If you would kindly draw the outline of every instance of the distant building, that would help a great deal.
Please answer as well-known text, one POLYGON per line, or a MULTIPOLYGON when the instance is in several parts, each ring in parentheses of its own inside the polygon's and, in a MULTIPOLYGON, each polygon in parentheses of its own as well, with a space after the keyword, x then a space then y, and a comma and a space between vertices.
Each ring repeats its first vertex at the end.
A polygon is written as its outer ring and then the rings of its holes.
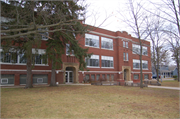
MULTIPOLYGON (((170 77, 177 76, 177 66, 173 65, 172 66, 164 65, 160 65, 159 70, 159 77, 161 75, 162 76, 166 78, 166 77, 170 77)), ((152 74, 153 76, 157 76, 156 73, 155 69, 156 68, 152 67, 152 74)))

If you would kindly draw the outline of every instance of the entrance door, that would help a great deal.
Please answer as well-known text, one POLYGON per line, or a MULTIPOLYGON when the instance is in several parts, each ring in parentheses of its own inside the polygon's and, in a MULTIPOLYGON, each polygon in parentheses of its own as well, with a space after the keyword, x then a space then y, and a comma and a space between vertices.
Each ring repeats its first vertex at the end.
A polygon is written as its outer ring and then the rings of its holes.
POLYGON ((66 71, 66 83, 72 83, 73 81, 73 71, 66 71))
POLYGON ((128 80, 127 79, 127 75, 126 77, 127 73, 127 71, 128 70, 124 69, 124 81, 128 80))

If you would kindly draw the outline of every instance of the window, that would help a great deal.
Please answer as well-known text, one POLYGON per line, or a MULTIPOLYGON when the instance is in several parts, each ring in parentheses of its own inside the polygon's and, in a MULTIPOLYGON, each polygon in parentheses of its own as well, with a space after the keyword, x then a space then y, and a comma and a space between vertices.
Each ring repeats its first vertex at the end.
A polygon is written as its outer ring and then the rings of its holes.
MULTIPOLYGON (((66 55, 70 55, 70 49, 69 51, 70 47, 70 44, 66 44, 66 55)), ((74 50, 71 50, 71 55, 74 55, 74 50)))
POLYGON ((109 73, 108 75, 107 73, 107 81, 109 81, 110 77, 109 73))
POLYGON ((113 68, 113 57, 107 56, 101 56, 102 67, 106 67, 113 68))
POLYGON ((128 42, 126 42, 126 48, 128 48, 128 42))
POLYGON ((46 74, 34 74, 33 77, 33 84, 44 83, 42 84, 47 84, 48 82, 48 75, 46 74))
POLYGON ((86 62, 87 66, 99 67, 99 55, 92 55, 91 58, 86 58, 86 62))
POLYGON ((95 75, 93 74, 91 74, 91 78, 94 82, 95 78, 95 75))
POLYGON ((102 74, 102 79, 105 79, 105 74, 102 74))
POLYGON ((140 54, 140 45, 132 44, 132 48, 133 54, 140 54))
POLYGON ((33 59, 35 64, 46 64, 47 62, 47 57, 45 55, 37 54, 33 54, 34 59, 33 59))
MULTIPOLYGON (((132 44, 132 47, 133 51, 132 49, 133 53, 134 54, 140 54, 140 45, 132 44)), ((147 53, 147 47, 143 46, 142 47, 142 55, 147 55, 145 56, 149 55, 147 53)))
POLYGON ((8 79, 6 78, 2 78, 1 80, 1 84, 8 84, 8 79))
POLYGON ((123 53, 123 57, 124 61, 128 61, 128 53, 123 53))
POLYGON ((142 55, 147 55, 145 56, 149 55, 147 53, 147 47, 144 47, 143 45, 142 50, 142 55))
POLYGON ((139 79, 139 75, 138 74, 134 74, 134 78, 135 80, 139 79))
POLYGON ((123 47, 126 47, 126 43, 127 42, 123 41, 123 47))
POLYGON ((88 80, 89 80, 89 74, 86 74, 85 79, 88 80))
POLYGON ((26 84, 26 81, 27 75, 21 74, 20 77, 20 84, 26 84))
POLYGON ((85 46, 89 46, 99 48, 99 36, 89 34, 85 34, 85 46))
MULTIPOLYGON (((13 52, 3 53, 1 48, 1 62, 6 63, 21 63, 26 64, 27 60, 25 56, 25 53, 23 53, 19 51, 16 53, 17 52, 13 52)), ((36 64, 47 64, 47 56, 45 54, 45 50, 43 49, 37 49, 37 51, 34 49, 32 49, 32 55, 33 53, 32 58, 32 62, 34 62, 36 64)))
POLYGON ((8 63, 17 63, 18 59, 18 57, 17 53, 11 52, 5 53, 1 52, 1 62, 8 63))
POLYGON ((124 41, 123 42, 123 46, 124 48, 128 48, 128 42, 124 41))
POLYGON ((101 40, 101 48, 106 49, 114 50, 113 49, 113 39, 106 38, 102 37, 101 40))
POLYGON ((111 81, 114 81, 114 76, 115 75, 111 74, 111 81))
POLYGON ((27 61, 24 53, 20 54, 19 55, 20 60, 19 63, 26 63, 27 61))
MULTIPOLYGON (((133 69, 140 69, 140 60, 133 59, 133 69)), ((142 60, 142 69, 148 69, 148 61, 142 60)))
POLYGON ((96 80, 98 81, 100 77, 100 75, 98 73, 96 76, 96 80))
POLYGON ((1 85, 6 85, 9 84, 7 85, 11 84, 10 85, 14 84, 14 75, 12 74, 1 74, 1 85))
POLYGON ((128 53, 126 53, 126 61, 128 61, 128 53))
MULTIPOLYGON (((42 39, 43 40, 48 40, 49 34, 48 32, 44 32, 40 32, 42 39)), ((39 31, 42 31, 47 30, 48 31, 48 28, 38 28, 39 31)))
POLYGON ((142 68, 144 69, 148 69, 148 61, 144 61, 143 59, 142 64, 142 68))
POLYGON ((125 62, 126 59, 126 53, 123 53, 123 58, 125 62))
POLYGON ((144 74, 144 79, 149 79, 149 75, 148 74, 144 74))

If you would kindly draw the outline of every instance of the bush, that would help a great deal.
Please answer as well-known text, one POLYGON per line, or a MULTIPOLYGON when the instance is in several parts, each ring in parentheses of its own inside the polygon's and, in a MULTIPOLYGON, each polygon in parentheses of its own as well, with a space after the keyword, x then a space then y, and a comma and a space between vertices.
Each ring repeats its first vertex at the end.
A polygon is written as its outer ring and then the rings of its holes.
POLYGON ((174 80, 177 80, 177 76, 173 76, 174 80))

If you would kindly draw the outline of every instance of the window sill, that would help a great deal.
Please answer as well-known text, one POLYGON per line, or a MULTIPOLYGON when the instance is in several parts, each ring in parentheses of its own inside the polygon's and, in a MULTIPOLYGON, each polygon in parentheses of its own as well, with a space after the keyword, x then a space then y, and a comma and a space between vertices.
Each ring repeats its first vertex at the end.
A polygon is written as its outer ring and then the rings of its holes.
POLYGON ((70 54, 72 55, 66 54, 66 56, 76 56, 74 55, 70 54))
MULTIPOLYGON (((26 63, 4 63, 0 62, 1 66, 2 64, 5 65, 26 65, 26 63)), ((34 64, 34 66, 50 66, 47 64, 48 65, 44 64, 34 64)))
POLYGON ((96 47, 85 45, 87 47, 100 49, 99 47, 96 47))
POLYGON ((114 67, 100 67, 102 68, 106 69, 104 68, 110 69, 114 69, 114 67))
POLYGON ((91 66, 87 66, 87 68, 101 68, 99 67, 91 66))
MULTIPOLYGON (((140 68, 136 69, 138 68, 133 68, 133 70, 140 70, 140 68)), ((144 70, 149 70, 147 69, 141 69, 144 70)))
POLYGON ((115 51, 112 49, 100 48, 104 50, 115 51))

